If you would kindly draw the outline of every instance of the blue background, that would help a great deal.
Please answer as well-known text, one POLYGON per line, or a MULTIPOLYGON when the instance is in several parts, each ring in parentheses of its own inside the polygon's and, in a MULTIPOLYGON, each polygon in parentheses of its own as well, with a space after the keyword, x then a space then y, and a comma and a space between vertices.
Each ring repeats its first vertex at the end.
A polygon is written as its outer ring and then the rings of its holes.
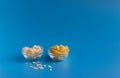
POLYGON ((108 1, 103 0, 99 1, 79 0, 0 0, 0 78, 120 78, 120 2, 115 0, 113 2, 112 0, 108 1), (46 60, 47 54, 47 50, 52 46, 56 44, 61 44, 68 45, 71 49, 69 57, 65 60, 61 62, 57 62, 54 66, 52 71, 47 70, 47 69, 40 71, 35 71, 31 69, 27 66, 25 64, 25 60, 22 55, 21 52, 22 47, 27 46, 34 46, 32 45, 37 44, 42 46, 45 50, 44 55, 42 61, 46 63, 47 64, 52 64, 52 62, 47 59, 46 60))

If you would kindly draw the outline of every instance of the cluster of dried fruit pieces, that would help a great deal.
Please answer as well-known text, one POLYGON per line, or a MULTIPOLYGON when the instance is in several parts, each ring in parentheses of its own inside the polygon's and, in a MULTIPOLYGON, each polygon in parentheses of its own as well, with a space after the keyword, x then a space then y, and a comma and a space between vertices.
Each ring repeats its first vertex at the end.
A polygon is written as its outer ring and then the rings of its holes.
MULTIPOLYGON (((48 53, 50 57, 50 58, 56 61, 58 61, 62 60, 66 57, 68 56, 69 52, 70 51, 68 46, 58 45, 54 45, 56 46, 51 47, 49 51, 48 49, 48 53)), ((25 58, 30 60, 34 60, 42 56, 43 52, 43 47, 42 49, 39 45, 35 45, 31 48, 27 47, 25 47, 22 49, 22 53, 25 58)), ((41 70, 44 69, 46 66, 50 69, 48 70, 52 70, 52 66, 50 65, 44 65, 39 62, 32 62, 32 66, 29 66, 32 68, 36 70, 39 69, 41 70)))
MULTIPOLYGON (((52 57, 53 61, 54 59, 60 61, 58 60, 63 60, 64 58, 68 56, 69 52, 70 51, 68 46, 58 45, 54 45, 56 46, 51 47, 49 51, 48 49, 49 52, 48 53, 51 59, 52 57)), ((22 52, 25 58, 30 59, 30 60, 37 59, 37 58, 42 56, 43 52, 43 48, 42 48, 38 45, 34 45, 32 48, 26 47, 25 46, 22 50, 22 52)))
POLYGON ((58 60, 56 61, 62 60, 66 57, 68 56, 69 52, 70 51, 68 46, 59 45, 61 46, 57 45, 54 45, 56 46, 51 47, 50 51, 49 49, 49 53, 50 57, 54 60, 58 60))
POLYGON ((49 51, 54 54, 57 55, 62 55, 70 53, 69 52, 69 48, 70 47, 61 45, 59 46, 60 45, 56 45, 52 47, 51 48, 49 51))
POLYGON ((30 59, 36 59, 42 55, 43 51, 43 50, 40 46, 36 45, 35 44, 32 48, 26 47, 25 46, 22 50, 22 54, 23 54, 25 58, 30 59))

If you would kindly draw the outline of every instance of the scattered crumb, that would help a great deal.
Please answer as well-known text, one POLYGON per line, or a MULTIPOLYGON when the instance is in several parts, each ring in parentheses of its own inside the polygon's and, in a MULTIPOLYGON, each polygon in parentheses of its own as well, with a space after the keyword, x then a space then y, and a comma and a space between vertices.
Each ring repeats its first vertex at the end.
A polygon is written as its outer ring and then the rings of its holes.
POLYGON ((35 70, 39 69, 37 67, 33 67, 34 71, 35 70))
POLYGON ((48 65, 48 68, 52 68, 52 66, 48 65))
POLYGON ((51 71, 52 71, 52 69, 48 69, 51 71))
POLYGON ((50 65, 48 65, 49 70, 50 70, 51 72, 53 67, 50 65))
POLYGON ((45 67, 48 65, 43 65, 45 67))
POLYGON ((37 67, 42 70, 43 69, 45 68, 43 67, 37 67))
POLYGON ((28 63, 26 62, 25 64, 31 65, 29 67, 35 70, 42 70, 46 68, 47 67, 51 72, 53 67, 50 65, 43 64, 38 61, 36 62, 34 61, 31 63, 32 62, 28 63))
POLYGON ((33 64, 37 64, 37 62, 32 62, 33 64))

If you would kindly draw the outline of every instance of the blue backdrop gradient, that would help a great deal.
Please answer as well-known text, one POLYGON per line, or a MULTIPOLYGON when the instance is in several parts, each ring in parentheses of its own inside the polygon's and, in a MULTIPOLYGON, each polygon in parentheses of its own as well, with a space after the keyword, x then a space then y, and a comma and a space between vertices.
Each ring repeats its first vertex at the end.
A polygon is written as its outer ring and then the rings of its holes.
POLYGON ((102 1, 76 0, 0 0, 0 78, 120 78, 120 2, 115 0, 116 1, 106 1, 100 0, 102 1), (41 71, 35 71, 31 69, 27 66, 25 64, 25 60, 22 55, 21 52, 22 47, 26 46, 30 46, 30 47, 35 44, 37 44, 42 46, 45 50, 43 61, 48 64, 53 64, 48 60, 46 59, 47 55, 47 50, 48 50, 50 46, 57 44, 62 44, 67 45, 69 46, 71 50, 70 52, 70 56, 65 60, 61 62, 57 62, 54 66, 53 71, 50 71, 46 69, 41 71))

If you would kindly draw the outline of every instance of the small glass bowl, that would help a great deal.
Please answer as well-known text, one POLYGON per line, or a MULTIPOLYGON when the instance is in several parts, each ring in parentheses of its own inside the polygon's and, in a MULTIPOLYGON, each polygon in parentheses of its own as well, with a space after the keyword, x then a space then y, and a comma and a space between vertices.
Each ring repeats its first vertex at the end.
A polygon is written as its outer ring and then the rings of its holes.
POLYGON ((48 53, 50 58, 54 61, 61 61, 65 59, 68 55, 69 54, 64 54, 56 55, 52 53, 49 51, 48 53))
POLYGON ((44 53, 37 54, 39 55, 32 55, 28 54, 23 51, 22 53, 25 59, 30 60, 35 60, 40 58, 43 54, 44 53))
POLYGON ((30 49, 29 47, 26 48, 31 50, 31 53, 26 52, 29 50, 26 50, 23 49, 27 47, 25 47, 22 49, 22 55, 23 55, 25 59, 30 60, 35 60, 40 58, 43 54, 43 48, 41 47, 40 46, 41 50, 41 51, 36 53, 36 52, 33 51, 31 47, 30 49))

